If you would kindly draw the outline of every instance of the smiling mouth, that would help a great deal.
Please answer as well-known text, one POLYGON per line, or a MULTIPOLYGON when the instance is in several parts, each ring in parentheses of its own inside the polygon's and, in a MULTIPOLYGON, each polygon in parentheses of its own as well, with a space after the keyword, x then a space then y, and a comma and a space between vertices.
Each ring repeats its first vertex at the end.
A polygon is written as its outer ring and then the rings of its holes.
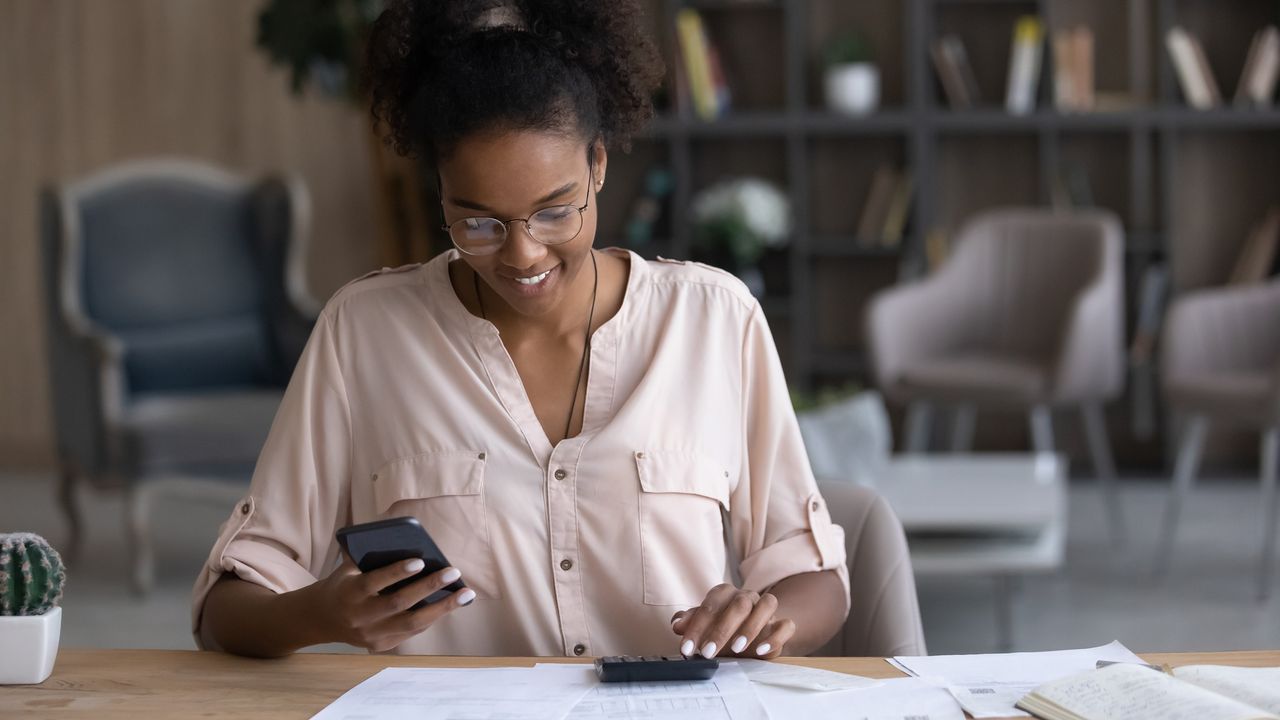
POLYGON ((523 285, 535 285, 543 281, 551 272, 551 268, 541 274, 525 278, 512 278, 517 282, 523 285))

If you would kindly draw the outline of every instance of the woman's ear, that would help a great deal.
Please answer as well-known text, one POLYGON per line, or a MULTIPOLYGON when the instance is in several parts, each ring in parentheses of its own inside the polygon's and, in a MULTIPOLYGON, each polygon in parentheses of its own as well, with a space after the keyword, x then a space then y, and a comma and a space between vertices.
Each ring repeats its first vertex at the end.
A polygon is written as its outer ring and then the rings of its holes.
POLYGON ((597 191, 601 190, 604 184, 607 168, 607 152, 603 138, 599 137, 592 144, 590 149, 591 159, 593 164, 594 188, 597 191))

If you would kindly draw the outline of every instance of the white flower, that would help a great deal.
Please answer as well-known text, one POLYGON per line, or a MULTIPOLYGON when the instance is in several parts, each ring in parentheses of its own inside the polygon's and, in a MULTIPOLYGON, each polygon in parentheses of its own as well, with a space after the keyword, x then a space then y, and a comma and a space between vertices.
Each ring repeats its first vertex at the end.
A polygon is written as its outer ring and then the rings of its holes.
POLYGON ((729 220, 739 222, 744 229, 766 245, 776 247, 785 245, 791 229, 790 207, 788 197, 775 186, 767 181, 756 178, 741 178, 723 181, 701 192, 694 200, 692 207, 695 220, 700 224, 729 220))

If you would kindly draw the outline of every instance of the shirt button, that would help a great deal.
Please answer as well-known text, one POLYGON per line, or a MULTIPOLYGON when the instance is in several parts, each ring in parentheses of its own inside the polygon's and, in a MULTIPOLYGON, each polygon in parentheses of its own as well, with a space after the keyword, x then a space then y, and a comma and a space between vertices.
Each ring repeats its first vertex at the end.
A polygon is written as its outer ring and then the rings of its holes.
POLYGON ((586 646, 580 643, 574 646, 573 651, 575 655, 579 656, 583 655, 586 651, 586 646))
POLYGON ((641 451, 642 452, 636 452, 634 456, 638 459, 644 459, 645 457, 645 453, 641 451))
POLYGON ((554 473, 555 479, 560 480, 564 480, 567 476, 566 470, 561 469, 557 469, 554 473))
POLYGON ((573 562, 568 559, 563 559, 560 564, 561 569, 565 571, 571 570, 573 566, 573 562))
POLYGON ((248 503, 244 503, 240 509, 243 514, 248 514, 250 511, 250 506, 248 503))
POLYGON ((486 453, 482 452, 478 454, 478 459, 481 460, 485 460, 486 458, 486 453))
POLYGON ((371 479, 374 483, 375 482, 377 481, 379 476, 376 472, 371 475, 371 479))
POLYGON ((816 512, 817 511, 818 511, 820 507, 820 503, 817 501, 813 501, 811 505, 811 510, 816 512))

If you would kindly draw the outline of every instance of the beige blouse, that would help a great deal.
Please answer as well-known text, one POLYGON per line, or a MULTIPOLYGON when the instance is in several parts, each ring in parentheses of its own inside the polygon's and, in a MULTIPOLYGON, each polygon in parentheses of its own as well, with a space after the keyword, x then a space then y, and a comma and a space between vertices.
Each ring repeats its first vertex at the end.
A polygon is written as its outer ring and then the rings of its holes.
POLYGON ((193 590, 193 630, 197 632, 204 596, 225 570, 279 593, 302 588, 329 573, 340 561, 334 532, 345 525, 393 516, 416 515, 478 598, 399 647, 397 653, 530 656, 676 653, 678 640, 668 625, 673 611, 697 605, 714 585, 733 580, 760 591, 793 574, 833 569, 847 582, 842 529, 833 525, 812 477, 772 337, 758 303, 734 276, 705 266, 675 261, 648 262, 633 253, 609 250, 631 259, 623 306, 593 335, 582 433, 551 446, 495 326, 467 312, 447 276, 455 250, 426 263, 372 274, 344 287, 326 304, 287 389, 246 495, 223 526, 193 590))

